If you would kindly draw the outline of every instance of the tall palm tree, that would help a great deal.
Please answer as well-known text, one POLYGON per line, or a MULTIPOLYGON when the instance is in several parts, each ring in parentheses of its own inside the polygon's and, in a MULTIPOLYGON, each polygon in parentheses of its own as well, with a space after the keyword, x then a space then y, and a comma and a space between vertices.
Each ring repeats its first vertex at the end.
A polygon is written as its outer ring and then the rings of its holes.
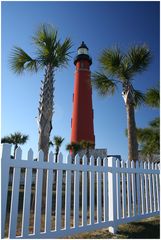
POLYGON ((66 66, 68 62, 70 54, 69 50, 70 50, 72 44, 70 38, 66 38, 62 44, 58 36, 58 32, 51 25, 47 25, 43 24, 39 28, 35 34, 32 39, 35 46, 35 56, 33 58, 20 47, 14 47, 10 60, 11 68, 15 73, 20 74, 26 71, 36 72, 40 69, 45 69, 44 79, 42 82, 39 105, 38 112, 38 116, 37 121, 38 119, 39 140, 38 147, 43 150, 46 161, 48 157, 49 141, 50 133, 52 129, 52 119, 54 108, 53 98, 54 92, 54 83, 55 81, 54 76, 55 72, 58 68, 66 66))
POLYGON ((131 47, 127 53, 122 53, 118 47, 111 49, 105 49, 102 53, 99 59, 102 69, 102 71, 93 73, 93 84, 100 94, 104 96, 110 94, 114 94, 116 87, 120 84, 122 88, 122 96, 124 100, 127 114, 128 144, 128 159, 136 161, 138 158, 138 145, 137 141, 136 132, 135 115, 134 108, 144 100, 144 97, 142 93, 134 88, 133 85, 134 76, 139 73, 141 73, 146 70, 149 65, 151 58, 151 54, 149 49, 144 45, 140 46, 135 46, 131 47))
POLYGON ((9 136, 6 136, 1 139, 1 143, 10 143, 14 145, 14 157, 15 159, 15 155, 16 149, 17 149, 19 145, 21 145, 25 144, 28 139, 28 135, 25 135, 19 132, 15 132, 14 134, 10 134, 9 136))
POLYGON ((55 146, 55 161, 57 162, 58 155, 60 150, 60 148, 64 140, 65 139, 60 136, 54 136, 53 141, 49 143, 51 144, 49 145, 55 146))

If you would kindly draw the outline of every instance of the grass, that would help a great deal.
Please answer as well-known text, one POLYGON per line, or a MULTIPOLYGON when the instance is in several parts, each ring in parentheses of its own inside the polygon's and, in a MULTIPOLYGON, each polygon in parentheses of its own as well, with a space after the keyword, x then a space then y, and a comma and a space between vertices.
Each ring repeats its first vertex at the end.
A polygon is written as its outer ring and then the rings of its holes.
POLYGON ((146 219, 136 222, 129 223, 127 224, 119 225, 118 229, 117 234, 113 234, 109 233, 108 228, 94 231, 92 232, 85 233, 69 236, 68 235, 67 239, 160 239, 160 217, 158 216, 156 217, 154 217, 146 219))
MULTIPOLYGON (((88 232, 74 235, 66 237, 62 239, 115 239, 159 239, 160 237, 160 220, 159 215, 155 217, 148 218, 137 222, 128 223, 128 224, 119 225, 118 229, 117 234, 112 235, 114 234, 109 233, 108 228, 106 228, 98 230, 92 232, 88 232)), ((22 214, 19 214, 18 217, 17 231, 17 235, 21 235, 22 214)), ((34 220, 34 216, 32 213, 30 216, 30 220, 29 233, 31 234, 33 231, 34 220)), ((44 215, 42 215, 41 222, 41 231, 44 231, 44 215)), ((53 215, 52 218, 51 225, 51 227, 53 231, 55 227, 55 219, 53 215)), ((5 237, 8 237, 8 223, 6 223, 6 226, 5 237)), ((64 227, 64 218, 62 218, 62 227, 64 227)), ((72 221, 71 224, 72 226, 72 221)))

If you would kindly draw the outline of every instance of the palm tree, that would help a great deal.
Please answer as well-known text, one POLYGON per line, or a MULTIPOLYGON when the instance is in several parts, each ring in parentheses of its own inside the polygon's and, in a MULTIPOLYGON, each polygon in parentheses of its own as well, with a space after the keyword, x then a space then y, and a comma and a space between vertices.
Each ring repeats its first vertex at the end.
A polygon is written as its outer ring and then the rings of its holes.
MULTIPOLYGON (((148 127, 146 128, 138 128, 137 131, 137 137, 139 142, 141 146, 141 151, 142 155, 148 157, 148 159, 154 160, 153 159, 153 155, 156 154, 160 154, 160 119, 161 118, 157 117, 152 121, 150 122, 148 127)), ((160 104, 160 94, 159 87, 155 88, 149 88, 145 96, 145 103, 149 106, 155 108, 159 108, 160 104)))
POLYGON ((36 72, 40 69, 45 69, 44 79, 42 82, 39 105, 38 111, 38 115, 37 122, 38 120, 39 139, 38 148, 43 150, 45 159, 47 161, 48 155, 50 133, 52 129, 52 119, 54 108, 53 98, 54 92, 54 82, 55 84, 54 76, 55 72, 58 68, 66 66, 68 62, 70 54, 69 50, 70 50, 72 44, 70 38, 66 38, 62 44, 58 37, 58 32, 51 25, 47 25, 43 24, 40 27, 33 37, 32 39, 35 46, 35 57, 33 58, 20 47, 14 47, 13 50, 10 61, 11 65, 11 68, 15 73, 20 74, 26 71, 36 72))
POLYGON ((141 128, 137 129, 137 133, 138 141, 140 142, 141 146, 141 153, 145 156, 146 156, 150 159, 152 159, 153 154, 159 154, 160 150, 160 136, 159 132, 160 128, 160 120, 161 119, 157 118, 155 119, 149 123, 149 127, 143 129, 141 128))
POLYGON ((64 140, 65 139, 60 136, 54 136, 53 141, 54 142, 50 142, 50 145, 55 146, 55 162, 57 162, 57 160, 60 148, 64 140))
POLYGON ((93 142, 89 141, 81 140, 83 141, 80 141, 81 148, 84 150, 86 150, 86 153, 85 153, 87 157, 88 160, 90 156, 89 155, 89 150, 94 148, 94 146, 95 146, 93 142))
POLYGON ((78 143, 73 142, 71 143, 66 145, 66 150, 70 151, 74 157, 82 148, 81 145, 78 143))
POLYGON ((19 145, 21 145, 25 144, 28 139, 28 135, 25 135, 19 132, 15 132, 14 134, 10 134, 9 136, 6 136, 1 139, 1 143, 7 143, 14 144, 14 157, 15 159, 15 155, 16 149, 17 149, 19 145))
POLYGON ((134 76, 139 73, 141 73, 146 70, 149 65, 151 58, 151 54, 149 49, 144 45, 142 46, 135 46, 131 47, 127 53, 122 53, 118 47, 111 49, 105 49, 102 53, 99 59, 102 69, 102 71, 94 73, 92 79, 93 84, 100 94, 104 96, 114 94, 116 88, 120 83, 122 90, 122 96, 124 100, 127 114, 128 144, 128 159, 136 161, 138 158, 138 146, 136 134, 135 114, 134 109, 137 105, 142 103, 145 99, 143 94, 139 90, 134 89, 133 84, 134 76))

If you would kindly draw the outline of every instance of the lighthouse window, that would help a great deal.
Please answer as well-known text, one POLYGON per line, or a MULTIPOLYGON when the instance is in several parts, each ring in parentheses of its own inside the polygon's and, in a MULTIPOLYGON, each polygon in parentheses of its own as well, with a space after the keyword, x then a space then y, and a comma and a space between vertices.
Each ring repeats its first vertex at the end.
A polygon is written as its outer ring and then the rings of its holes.
POLYGON ((82 48, 78 49, 78 54, 88 54, 88 50, 85 48, 82 48))

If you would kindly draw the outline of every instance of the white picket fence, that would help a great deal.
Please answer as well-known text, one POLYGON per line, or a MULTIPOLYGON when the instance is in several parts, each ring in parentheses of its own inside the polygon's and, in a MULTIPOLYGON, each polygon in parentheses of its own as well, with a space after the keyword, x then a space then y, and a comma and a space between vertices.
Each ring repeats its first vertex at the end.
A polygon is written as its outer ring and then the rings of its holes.
POLYGON ((64 163, 62 154, 59 154, 57 163, 54 162, 54 155, 50 151, 48 162, 44 162, 43 151, 39 152, 37 161, 33 161, 33 151, 30 149, 28 153, 28 160, 22 160, 22 152, 20 148, 17 149, 15 160, 10 158, 11 152, 11 144, 1 144, 1 156, 2 154, 1 165, 2 188, 1 197, 1 229, 2 237, 13 238, 56 238, 68 236, 82 232, 90 231, 102 228, 109 228, 110 232, 115 233, 118 225, 148 217, 154 216, 159 214, 160 195, 159 164, 136 162, 136 167, 133 161, 126 163, 111 157, 102 159, 98 157, 96 160, 91 156, 88 163, 86 155, 83 157, 82 162, 78 155, 76 155, 74 164, 71 160, 70 154, 67 156, 66 163, 64 163), (21 224, 17 224, 19 215, 21 168, 25 169, 25 178, 23 194, 23 209, 21 214, 22 218, 21 224), (30 201, 31 203, 32 179, 33 169, 36 169, 35 196, 34 214, 32 215, 34 219, 33 227, 30 226, 31 210, 30 201), (45 215, 41 213, 42 193, 43 171, 47 170, 46 197, 45 215), (10 167, 14 169, 13 173, 12 194, 11 201, 7 200, 9 192, 9 175, 10 167), (42 215, 44 216, 44 227, 42 231, 42 215), (53 194, 53 189, 54 183, 56 187, 55 194, 53 194), (64 175, 66 179, 64 184, 62 182, 64 175), (10 212, 7 206, 10 202, 10 212), (56 178, 52 176, 57 172, 56 178), (56 205, 53 211, 53 203, 56 205), (9 217, 9 224, 6 223, 9 217), (20 233, 17 232, 20 228, 20 233))

